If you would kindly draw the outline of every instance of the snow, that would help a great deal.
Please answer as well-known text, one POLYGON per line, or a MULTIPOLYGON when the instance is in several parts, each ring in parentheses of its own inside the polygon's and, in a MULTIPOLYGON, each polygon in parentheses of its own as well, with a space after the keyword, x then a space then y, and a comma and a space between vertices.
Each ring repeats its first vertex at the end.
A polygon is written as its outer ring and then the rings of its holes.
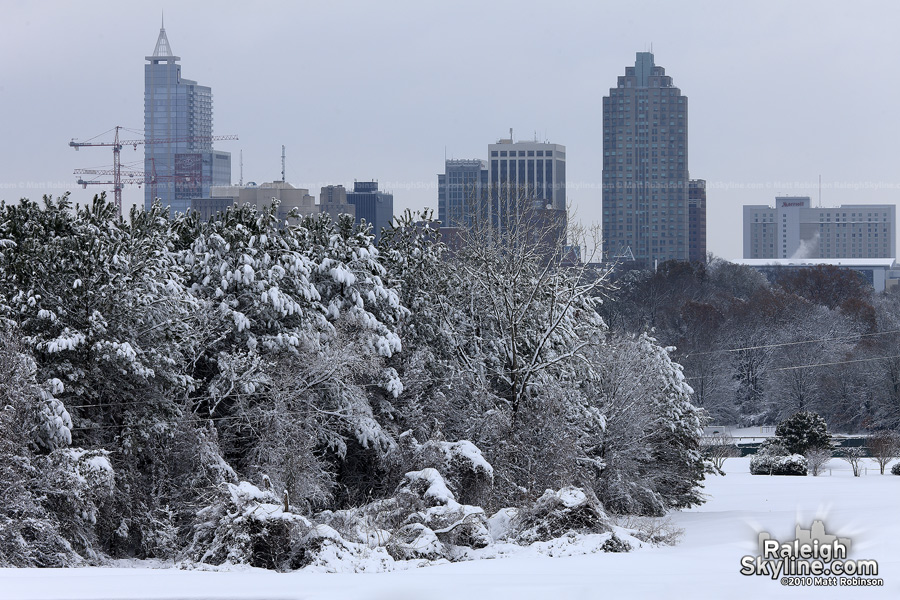
MULTIPOLYGON (((497 558, 416 568, 422 561, 397 562, 407 569, 388 573, 316 573, 309 570, 283 574, 234 566, 223 572, 176 569, 153 563, 120 563, 114 568, 0 570, 0 598, 32 599, 137 598, 242 599, 269 598, 379 600, 475 598, 537 600, 587 598, 753 598, 897 598, 900 594, 900 522, 897 518, 900 477, 878 474, 877 464, 864 460, 862 477, 854 478, 847 463, 835 458, 825 467, 825 474, 818 477, 778 477, 749 475, 748 458, 736 458, 725 461, 726 476, 711 476, 705 484, 709 500, 705 505, 671 515, 674 524, 685 531, 680 545, 672 547, 637 547, 631 553, 609 554, 597 551, 604 536, 569 536, 523 548, 498 544, 472 554, 497 558), (768 531, 774 538, 790 540, 798 523, 807 528, 813 519, 823 519, 828 532, 852 539, 851 558, 877 559, 884 587, 861 589, 843 587, 791 588, 765 577, 739 575, 741 556, 756 553, 758 531, 768 531)), ((499 527, 506 517, 495 515, 492 519, 499 527)))
POLYGON ((574 507, 582 504, 587 500, 584 492, 577 488, 571 487, 567 487, 555 493, 563 505, 568 508, 574 507))
POLYGON ((420 471, 414 471, 406 473, 405 478, 412 482, 421 479, 428 483, 428 487, 425 492, 425 498, 450 507, 456 507, 458 505, 453 494, 449 491, 443 478, 434 468, 426 468, 420 471))

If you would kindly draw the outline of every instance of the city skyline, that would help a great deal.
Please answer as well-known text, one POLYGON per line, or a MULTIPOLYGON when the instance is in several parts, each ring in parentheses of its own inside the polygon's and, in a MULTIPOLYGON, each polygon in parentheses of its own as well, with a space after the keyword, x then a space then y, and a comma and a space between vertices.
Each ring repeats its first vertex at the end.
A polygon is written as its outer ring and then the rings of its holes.
MULTIPOLYGON (((855 11, 839 3, 743 4, 728 7, 696 1, 675 7, 653 2, 597 7, 565 3, 551 15, 539 11, 536 2, 511 12, 505 4, 462 3, 445 15, 435 4, 398 2, 381 8, 347 1, 338 8, 272 3, 254 11, 242 4, 226 3, 214 12, 199 6, 167 7, 166 28, 173 47, 189 67, 188 76, 216 90, 216 134, 239 134, 242 140, 220 145, 233 156, 232 181, 239 178, 238 154, 243 149, 244 181, 280 180, 280 145, 287 145, 287 181, 315 191, 326 185, 373 178, 395 196, 395 210, 437 208, 437 179, 446 158, 481 157, 484 145, 506 136, 511 126, 517 140, 552 140, 568 147, 567 198, 582 223, 601 223, 601 97, 635 52, 651 50, 691 98, 691 175, 707 179, 708 250, 727 259, 742 255, 738 224, 743 204, 768 204, 778 195, 810 195, 818 205, 818 175, 822 175, 823 205, 896 203, 900 192, 893 147, 900 125, 890 117, 894 82, 882 74, 892 34, 889 25, 899 9, 886 3, 877 11, 855 11), (480 71, 486 56, 505 56, 502 82, 480 71), (377 33, 377 45, 337 47, 333 38, 362 39, 377 33), (510 46, 501 30, 525 40, 510 46), (539 88, 534 94, 521 88, 528 80, 539 88), (513 90, 498 94, 498 84, 513 90)), ((14 2, 6 6, 0 44, 12 59, 0 89, 0 102, 15 117, 0 125, 4 145, 0 182, 5 201, 71 190, 75 201, 85 203, 98 188, 79 189, 71 170, 111 164, 111 153, 95 148, 76 153, 66 146, 70 138, 85 140, 118 125, 140 130, 143 83, 139 68, 158 32, 159 8, 91 2, 76 7, 61 3, 39 7, 14 2)), ((130 187, 123 192, 126 204, 140 203, 145 191, 130 187)), ((141 161, 143 153, 125 147, 122 160, 141 161)))

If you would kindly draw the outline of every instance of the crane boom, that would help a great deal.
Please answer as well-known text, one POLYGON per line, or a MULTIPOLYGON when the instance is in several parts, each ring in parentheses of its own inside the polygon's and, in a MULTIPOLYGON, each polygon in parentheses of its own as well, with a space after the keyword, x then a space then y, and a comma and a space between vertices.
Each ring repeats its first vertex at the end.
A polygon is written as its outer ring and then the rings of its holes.
MULTIPOLYGON (((120 219, 122 215, 122 205, 121 192, 125 183, 132 183, 141 184, 147 177, 147 173, 134 171, 121 171, 120 152, 124 145, 132 145, 136 151, 138 145, 185 143, 198 143, 218 141, 237 140, 238 135, 204 136, 189 136, 132 140, 119 140, 119 131, 124 128, 116 125, 114 140, 110 142, 79 142, 73 138, 68 145, 78 150, 82 147, 112 147, 114 156, 113 168, 108 170, 76 169, 73 174, 111 175, 114 180, 109 182, 93 181, 86 181, 79 177, 77 184, 84 186, 90 185, 113 185, 115 203, 120 219), (140 180, 134 179, 122 182, 122 176, 130 178, 140 177, 140 180)), ((150 178, 154 185, 158 179, 164 179, 156 176, 154 164, 153 172, 150 178)))

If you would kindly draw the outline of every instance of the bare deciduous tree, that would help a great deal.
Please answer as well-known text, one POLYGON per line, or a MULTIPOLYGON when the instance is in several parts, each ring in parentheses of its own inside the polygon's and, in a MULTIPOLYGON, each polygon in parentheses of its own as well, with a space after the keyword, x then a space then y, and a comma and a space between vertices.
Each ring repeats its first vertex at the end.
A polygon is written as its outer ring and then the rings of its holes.
POLYGON ((716 471, 720 474, 724 475, 723 467, 726 459, 740 456, 740 451, 737 447, 733 436, 726 432, 716 432, 701 439, 701 450, 706 458, 711 462, 716 471))
POLYGON ((860 477, 860 463, 863 456, 863 453, 861 449, 857 447, 851 447, 849 448, 842 449, 842 454, 840 458, 850 464, 855 477, 860 477))
POLYGON ((813 476, 817 476, 822 472, 823 468, 832 457, 832 451, 828 448, 817 447, 811 448, 804 454, 807 460, 809 470, 813 476))
POLYGON ((900 453, 900 437, 895 431, 883 430, 874 433, 866 438, 866 444, 870 453, 875 459, 879 465, 880 472, 883 476, 887 464, 900 453))

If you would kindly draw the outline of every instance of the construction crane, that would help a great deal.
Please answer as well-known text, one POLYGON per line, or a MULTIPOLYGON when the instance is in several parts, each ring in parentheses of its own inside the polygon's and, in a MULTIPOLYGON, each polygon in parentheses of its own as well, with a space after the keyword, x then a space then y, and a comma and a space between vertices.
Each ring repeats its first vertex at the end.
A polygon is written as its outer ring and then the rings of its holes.
MULTIPOLYGON (((116 125, 114 138, 113 142, 79 142, 73 139, 68 144, 78 150, 82 147, 113 147, 113 169, 94 170, 88 169, 76 169, 73 174, 86 174, 109 175, 113 177, 112 181, 86 181, 80 178, 77 183, 85 188, 89 185, 113 185, 114 197, 116 209, 121 219, 122 213, 122 189, 125 184, 139 184, 144 183, 147 177, 146 173, 134 171, 122 171, 120 154, 123 146, 130 145, 137 151, 137 145, 182 143, 187 142, 206 142, 232 140, 238 140, 238 135, 208 136, 195 136, 126 140, 119 140, 119 134, 123 127, 116 125), (129 179, 123 181, 123 176, 129 179), (139 175, 142 179, 136 179, 139 175)), ((174 178, 174 175, 156 177, 154 162, 153 171, 150 177, 152 185, 156 185, 157 179, 164 179, 174 178)))

